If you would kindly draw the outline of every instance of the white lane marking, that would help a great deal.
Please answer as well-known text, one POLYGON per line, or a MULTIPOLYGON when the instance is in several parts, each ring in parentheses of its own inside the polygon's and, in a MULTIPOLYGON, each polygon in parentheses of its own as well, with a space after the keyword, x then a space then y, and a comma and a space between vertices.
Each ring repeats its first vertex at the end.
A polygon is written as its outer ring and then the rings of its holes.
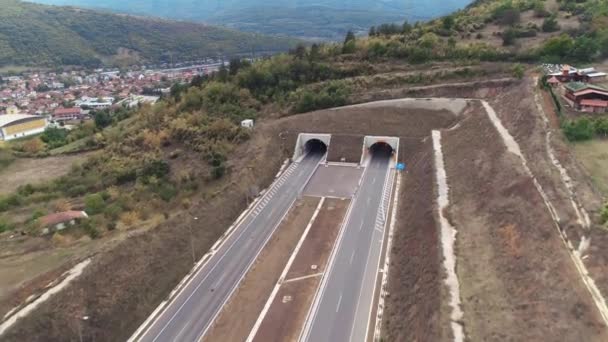
POLYGON ((359 231, 361 231, 363 227, 364 223, 362 220, 359 228, 359 231))
POLYGON ((319 272, 321 273, 317 273, 299 277, 293 278, 286 280, 283 281, 283 284, 287 283, 292 282, 309 279, 312 278, 318 277, 323 275, 323 272, 319 272))
POLYGON ((352 265, 353 260, 355 255, 355 251, 353 251, 351 256, 350 258, 350 262, 348 262, 352 265))
MULTIPOLYGON (((344 237, 352 217, 351 218, 352 211, 358 201, 363 199, 359 196, 355 196, 353 200, 350 203, 348 209, 341 225, 339 234, 335 241, 324 273, 321 280, 321 284, 317 289, 313 302, 308 311, 306 320, 299 336, 298 341, 307 341, 313 324, 317 316, 318 310, 326 289, 329 276, 335 264, 338 251, 342 245, 344 237)), ((359 191, 361 184, 369 169, 365 167, 360 177, 357 191, 359 191)))
MULTIPOLYGON (((188 296, 182 304, 178 308, 171 317, 168 322, 165 323, 163 327, 158 333, 152 341, 155 342, 163 333, 166 329, 203 284, 210 275, 238 242, 245 233, 251 226, 254 220, 250 220, 247 224, 245 224, 241 230, 224 252, 203 278, 200 282, 188 296)), ((296 198, 293 201, 288 207, 283 217, 273 229, 271 233, 264 242, 263 246, 258 251, 253 261, 249 265, 237 283, 232 289, 229 295, 224 302, 225 303, 231 296, 235 289, 247 272, 263 248, 271 237, 278 226, 288 212, 296 198)), ((203 332, 201 336, 204 335, 211 324, 215 319, 223 306, 223 304, 203 332)), ((181 294, 186 287, 195 279, 198 274, 202 271, 203 267, 202 266, 193 278, 185 286, 180 293, 181 294)), ((240 223, 244 224, 244 221, 240 223)), ((227 239, 224 241, 228 241, 228 237, 227 239)), ((175 297, 179 296, 179 294, 175 297)))
MULTIPOLYGON (((232 296, 232 295, 248 272, 268 242, 272 237, 282 221, 283 221, 298 198, 296 196, 291 202, 283 215, 273 228, 271 233, 264 242, 262 246, 258 251, 255 257, 251 261, 247 267, 247 268, 238 281, 232 288, 229 294, 224 301, 213 317, 202 332, 199 335, 196 340, 200 341, 207 331, 211 326, 221 312, 223 308, 232 296)), ((306 185, 312 177, 319 165, 319 163, 315 164, 311 174, 306 180, 304 184, 306 185)), ((303 174, 300 171, 299 174, 303 174)))
POLYGON ((256 335, 258 330, 263 322, 281 286, 282 281, 286 276, 308 235, 308 234, 324 204, 326 198, 322 197, 319 202, 309 222, 292 253, 285 266, 266 303, 254 325, 246 341, 249 342, 253 341, 256 335))
POLYGON ((372 181, 372 185, 376 183, 376 177, 374 177, 372 181))
POLYGON ((383 230, 382 230, 377 227, 376 226, 375 230, 381 233, 383 233, 383 230))
POLYGON ((338 304, 337 302, 336 312, 339 312, 340 307, 342 298, 342 292, 339 297, 338 304))

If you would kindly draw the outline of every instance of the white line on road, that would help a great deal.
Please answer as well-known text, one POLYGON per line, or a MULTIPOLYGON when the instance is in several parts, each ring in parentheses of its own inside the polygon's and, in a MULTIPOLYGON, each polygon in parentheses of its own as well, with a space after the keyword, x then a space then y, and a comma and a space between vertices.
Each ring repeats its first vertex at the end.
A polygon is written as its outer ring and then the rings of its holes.
POLYGON ((318 277, 323 275, 323 271, 319 273, 313 274, 299 277, 293 278, 283 281, 283 284, 287 283, 292 282, 309 279, 312 278, 318 277))
POLYGON ((363 221, 362 221, 359 228, 360 232, 362 230, 364 223, 363 221))
POLYGON ((342 298, 342 292, 339 297, 338 304, 337 302, 336 312, 339 312, 340 307, 342 298))
POLYGON ((326 198, 322 197, 306 228, 287 262, 286 266, 283 270, 281 275, 274 288, 257 320, 248 337, 246 341, 249 342, 253 341, 257 332, 261 325, 281 286, 282 280, 286 277, 288 272, 292 265, 310 230, 324 203, 325 199, 326 198))
POLYGON ((355 252, 354 250, 350 258, 350 264, 352 264, 355 254, 355 252))

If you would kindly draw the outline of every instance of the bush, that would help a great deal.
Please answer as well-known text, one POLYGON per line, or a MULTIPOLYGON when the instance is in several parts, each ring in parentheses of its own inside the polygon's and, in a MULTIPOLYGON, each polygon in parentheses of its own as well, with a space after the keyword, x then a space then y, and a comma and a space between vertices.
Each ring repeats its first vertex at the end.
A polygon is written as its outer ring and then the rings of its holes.
POLYGON ((562 124, 562 129, 568 140, 573 142, 576 141, 583 141, 592 139, 594 135, 595 130, 592 121, 585 117, 575 120, 571 120, 567 121, 562 124))
POLYGON ((95 227, 95 223, 90 220, 86 220, 80 224, 81 227, 87 234, 91 239, 95 239, 99 237, 101 235, 97 228, 95 227))
POLYGON ((517 64, 512 68, 512 72, 513 76, 519 79, 522 79, 525 73, 525 69, 523 65, 519 64, 517 64))
POLYGON ((3 218, 0 218, 0 233, 14 229, 14 224, 3 218))
POLYGON ((211 171, 211 175, 212 179, 219 179, 223 177, 226 171, 226 169, 225 165, 221 164, 222 165, 214 166, 211 171))
POLYGON ((139 176, 146 180, 151 177, 156 177, 157 179, 161 179, 165 177, 170 171, 170 165, 166 161, 162 160, 155 160, 146 164, 141 171, 139 176))
POLYGON ((543 21, 542 27, 542 31, 545 32, 553 32, 558 31, 560 30, 560 26, 555 15, 554 15, 547 18, 543 21))
POLYGON ((294 111, 297 113, 302 113, 322 109, 342 106, 347 104, 351 90, 344 82, 336 81, 332 81, 317 90, 305 89, 301 89, 294 94, 295 102, 294 111))
POLYGON ((608 203, 606 203, 602 209, 600 213, 600 220, 601 224, 605 224, 608 223, 608 203))
POLYGON ((114 221, 118 220, 123 211, 123 208, 117 203, 113 203, 105 208, 104 213, 105 216, 109 219, 113 221, 114 221))
POLYGON ((68 136, 69 132, 66 129, 54 127, 48 127, 41 136, 40 139, 47 144, 50 149, 58 148, 67 144, 68 142, 68 136))
POLYGON ((100 194, 93 194, 85 197, 85 211, 90 215, 95 215, 103 212, 105 208, 106 204, 103 198, 100 194))
POLYGON ((154 192, 158 194, 161 199, 166 202, 168 202, 172 199, 177 195, 178 191, 172 184, 168 183, 161 183, 154 188, 154 192))

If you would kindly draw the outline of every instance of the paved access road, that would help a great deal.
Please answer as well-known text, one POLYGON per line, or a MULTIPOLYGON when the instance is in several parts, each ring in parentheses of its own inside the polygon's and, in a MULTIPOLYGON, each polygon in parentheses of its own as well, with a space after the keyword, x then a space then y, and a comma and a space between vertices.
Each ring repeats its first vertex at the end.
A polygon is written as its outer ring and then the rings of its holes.
POLYGON ((384 189, 389 165, 390 155, 378 153, 373 156, 364 174, 360 189, 356 196, 351 212, 335 254, 325 276, 302 335, 302 341, 316 342, 331 341, 331 342, 364 341, 372 308, 374 291, 382 245, 385 214, 380 209, 381 204, 388 202, 384 189))
POLYGON ((324 153, 309 153, 301 162, 292 164, 258 204, 247 216, 208 262, 200 269, 152 324, 137 340, 144 342, 163 341, 195 342, 199 340, 205 333, 249 268, 297 197, 300 190, 304 187, 320 161, 324 158, 324 153))

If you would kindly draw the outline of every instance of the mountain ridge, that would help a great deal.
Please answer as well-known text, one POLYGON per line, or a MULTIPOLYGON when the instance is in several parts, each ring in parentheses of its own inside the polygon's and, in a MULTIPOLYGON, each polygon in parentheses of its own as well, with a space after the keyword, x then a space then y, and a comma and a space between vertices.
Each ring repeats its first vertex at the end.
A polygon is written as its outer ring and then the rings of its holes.
POLYGON ((79 65, 89 66, 142 63, 159 63, 173 60, 189 60, 203 57, 216 56, 220 53, 230 55, 258 51, 284 51, 298 44, 295 40, 282 37, 272 37, 236 31, 205 24, 112 13, 74 7, 49 6, 14 0, 0 0, 0 66, 15 65, 34 66, 79 65))

